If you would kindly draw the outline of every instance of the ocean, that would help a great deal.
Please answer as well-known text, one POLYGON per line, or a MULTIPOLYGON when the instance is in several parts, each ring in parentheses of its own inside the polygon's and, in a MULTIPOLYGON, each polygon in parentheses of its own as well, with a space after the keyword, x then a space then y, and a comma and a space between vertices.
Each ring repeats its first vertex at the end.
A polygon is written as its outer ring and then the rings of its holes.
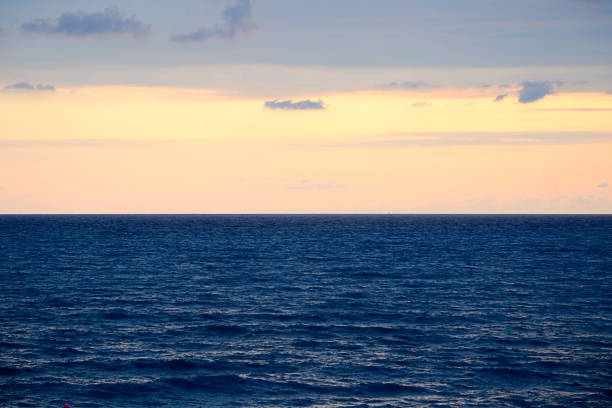
POLYGON ((11 407, 127 407, 612 407, 612 216, 258 215, 244 216, 167 215, 0 216, 0 407, 11 407))

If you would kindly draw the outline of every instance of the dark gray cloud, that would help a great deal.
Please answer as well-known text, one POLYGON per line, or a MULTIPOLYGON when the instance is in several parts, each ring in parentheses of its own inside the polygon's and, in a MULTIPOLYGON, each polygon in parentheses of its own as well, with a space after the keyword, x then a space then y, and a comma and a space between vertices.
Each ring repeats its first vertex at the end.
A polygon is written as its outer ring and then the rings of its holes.
POLYGON ((419 80, 417 81, 407 81, 399 82, 395 81, 385 84, 378 86, 378 88, 387 89, 409 90, 413 90, 422 89, 429 85, 424 82, 419 80))
POLYGON ((553 84, 560 84, 547 81, 538 82, 534 81, 528 81, 521 83, 522 87, 519 91, 519 103, 529 103, 534 102, 543 98, 547 95, 553 93, 553 84))
POLYGON ((603 182, 599 184, 596 186, 599 188, 606 188, 608 187, 608 183, 607 182, 603 182))
POLYGON ((40 84, 34 85, 27 82, 21 82, 6 86, 5 87, 6 90, 13 90, 36 91, 54 91, 55 87, 51 85, 44 85, 40 84))
POLYGON ((314 101, 308 99, 305 100, 293 102, 290 100, 280 101, 274 100, 265 102, 265 107, 270 109, 291 110, 319 110, 326 109, 322 100, 314 101))
POLYGON ((510 94, 506 93, 505 93, 497 95, 494 99, 493 102, 500 102, 504 100, 504 98, 508 96, 510 94))
POLYGON ((22 30, 30 33, 51 34, 62 34, 72 36, 81 36, 124 33, 131 34, 135 37, 146 35, 149 30, 149 26, 144 24, 134 16, 128 17, 123 15, 119 9, 115 7, 108 7, 102 11, 90 13, 80 11, 74 12, 67 12, 63 14, 58 18, 39 18, 27 23, 21 25, 22 30))
POLYGON ((431 106, 431 104, 427 102, 423 101, 419 101, 412 104, 413 107, 427 107, 431 106))
POLYGON ((236 2, 226 7, 222 14, 221 23, 213 27, 207 27, 201 28, 191 33, 174 35, 170 37, 172 41, 181 42, 192 42, 203 41, 212 38, 233 38, 240 32, 246 33, 256 27, 253 21, 250 0, 236 0, 236 2))

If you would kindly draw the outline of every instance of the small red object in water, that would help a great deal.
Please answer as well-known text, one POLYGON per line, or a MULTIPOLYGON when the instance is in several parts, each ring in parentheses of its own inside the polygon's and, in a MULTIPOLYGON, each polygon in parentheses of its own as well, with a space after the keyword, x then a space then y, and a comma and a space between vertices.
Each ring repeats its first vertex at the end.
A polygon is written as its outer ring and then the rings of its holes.
POLYGON ((66 403, 67 404, 64 404, 63 408, 70 408, 70 405, 66 403))

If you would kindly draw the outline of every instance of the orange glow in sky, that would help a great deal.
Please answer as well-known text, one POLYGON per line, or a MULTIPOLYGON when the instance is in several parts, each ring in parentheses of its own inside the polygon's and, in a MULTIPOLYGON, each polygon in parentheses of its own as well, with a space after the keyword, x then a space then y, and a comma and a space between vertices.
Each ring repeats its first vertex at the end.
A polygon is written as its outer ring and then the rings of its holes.
POLYGON ((490 93, 479 89, 437 89, 429 91, 376 91, 321 94, 325 109, 298 111, 265 109, 264 100, 196 89, 112 86, 60 88, 53 93, 3 92, 0 96, 0 126, 3 130, 0 141, 0 213, 40 212, 47 213, 97 212, 108 213, 344 213, 367 212, 418 213, 507 212, 511 213, 612 212, 612 196, 606 182, 612 181, 612 95, 597 93, 558 93, 532 104, 519 104, 514 95, 493 103, 490 93))

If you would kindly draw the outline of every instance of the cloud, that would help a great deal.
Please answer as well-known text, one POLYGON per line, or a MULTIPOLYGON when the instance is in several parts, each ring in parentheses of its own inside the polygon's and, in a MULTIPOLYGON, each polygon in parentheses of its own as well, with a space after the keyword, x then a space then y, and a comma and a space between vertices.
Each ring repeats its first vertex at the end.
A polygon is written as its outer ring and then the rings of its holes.
POLYGON ((133 16, 129 17, 124 16, 117 7, 108 7, 102 11, 90 13, 80 11, 63 13, 59 18, 39 18, 27 23, 21 24, 21 29, 26 32, 44 34, 62 34, 72 36, 80 36, 129 33, 136 37, 146 35, 149 31, 149 26, 144 24, 133 16))
POLYGON ((529 103, 534 102, 543 98, 547 95, 553 93, 553 83, 549 81, 537 82, 528 81, 521 83, 522 87, 519 91, 519 103, 529 103))
POLYGON ((532 110, 543 111, 547 111, 551 112, 560 111, 583 112, 601 112, 612 111, 612 108, 537 108, 539 109, 534 109, 532 110))
POLYGON ((222 22, 214 27, 207 27, 201 28, 193 32, 185 34, 177 34, 170 37, 171 40, 177 42, 192 42, 203 41, 212 38, 234 38, 240 32, 245 33, 255 28, 256 24, 253 21, 250 0, 236 0, 235 3, 226 7, 222 14, 222 22))
POLYGON ((176 140, 162 139, 120 140, 108 139, 62 139, 40 140, 33 139, 31 140, 9 139, 0 140, 0 147, 7 148, 62 148, 67 147, 72 148, 79 147, 77 148, 98 147, 135 146, 176 143, 176 140))
POLYGON ((332 183, 330 184, 317 184, 316 187, 318 189, 333 189, 344 188, 347 186, 344 184, 336 184, 332 183))
POLYGON ((494 99, 493 102, 500 102, 504 100, 504 98, 508 96, 510 94, 506 93, 502 93, 504 94, 497 95, 494 99))
POLYGON ((326 144, 325 147, 338 148, 391 148, 414 147, 455 146, 515 146, 538 145, 568 145, 602 143, 608 143, 612 141, 612 132, 504 132, 461 132, 453 133, 447 132, 417 133, 398 133, 390 134, 388 139, 366 141, 362 142, 345 142, 326 144))
POLYGON ((599 184, 596 186, 599 188, 606 188, 608 187, 608 183, 607 182, 603 182, 599 184))
POLYGON ((412 104, 413 107, 427 107, 431 106, 431 104, 427 102, 421 101, 419 101, 412 104))
POLYGON ((34 85, 27 82, 20 82, 12 85, 5 86, 4 89, 9 90, 13 90, 36 91, 54 91, 55 87, 51 85, 44 85, 40 84, 34 85))
POLYGON ((394 89, 409 90, 413 90, 422 89, 428 86, 425 82, 418 80, 420 81, 408 81, 398 82, 394 81, 389 83, 378 86, 378 88, 385 89, 394 89))
POLYGON ((322 100, 314 101, 308 99, 306 100, 292 102, 291 100, 279 101, 275 100, 271 101, 266 101, 264 105, 265 107, 270 109, 291 110, 319 110, 326 109, 322 100))

